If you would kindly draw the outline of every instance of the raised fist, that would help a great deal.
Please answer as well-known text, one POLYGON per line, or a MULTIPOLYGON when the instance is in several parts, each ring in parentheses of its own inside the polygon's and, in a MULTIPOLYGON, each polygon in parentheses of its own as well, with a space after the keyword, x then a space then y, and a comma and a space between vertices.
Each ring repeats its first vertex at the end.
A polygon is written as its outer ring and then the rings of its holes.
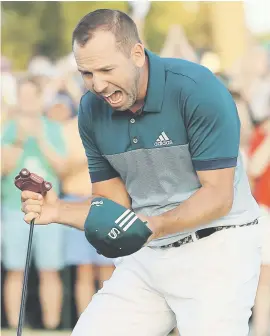
POLYGON ((58 208, 59 202, 56 193, 52 189, 52 184, 46 181, 41 177, 35 174, 29 172, 27 169, 23 168, 20 172, 15 178, 14 182, 17 188, 18 188, 22 191, 21 196, 21 210, 25 213, 24 220, 25 222, 30 223, 32 219, 35 219, 35 224, 39 224, 44 225, 52 223, 57 222, 58 208))

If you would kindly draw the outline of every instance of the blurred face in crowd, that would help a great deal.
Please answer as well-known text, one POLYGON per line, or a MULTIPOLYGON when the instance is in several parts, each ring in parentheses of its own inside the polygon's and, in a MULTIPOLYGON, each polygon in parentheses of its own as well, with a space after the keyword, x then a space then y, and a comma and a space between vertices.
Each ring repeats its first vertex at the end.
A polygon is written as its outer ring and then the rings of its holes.
POLYGON ((139 97, 139 91, 140 81, 142 77, 142 70, 145 63, 145 55, 143 45, 136 43, 130 51, 130 55, 126 55, 123 51, 118 49, 115 37, 111 32, 99 30, 95 32, 93 37, 85 45, 81 47, 78 43, 74 42, 74 53, 78 68, 82 75, 87 89, 106 101, 113 109, 123 111, 128 109, 133 106, 136 101, 145 97, 139 97))
POLYGON ((71 118, 72 112, 71 110, 66 104, 62 103, 58 103, 54 105, 47 111, 47 117, 55 121, 62 122, 63 122, 71 118))
POLYGON ((263 48, 261 47, 255 47, 253 48, 252 48, 250 52, 249 52, 244 60, 243 67, 245 73, 253 75, 255 77, 263 77, 269 73, 270 65, 268 52, 263 48))
POLYGON ((266 75, 269 70, 269 61, 268 57, 269 57, 266 51, 267 50, 258 50, 255 57, 255 62, 253 63, 253 67, 254 65, 258 76, 262 76, 266 75))
POLYGON ((42 111, 42 96, 40 90, 38 86, 31 82, 25 82, 21 83, 18 89, 18 105, 20 112, 21 113, 30 117, 37 116, 41 115, 42 111))

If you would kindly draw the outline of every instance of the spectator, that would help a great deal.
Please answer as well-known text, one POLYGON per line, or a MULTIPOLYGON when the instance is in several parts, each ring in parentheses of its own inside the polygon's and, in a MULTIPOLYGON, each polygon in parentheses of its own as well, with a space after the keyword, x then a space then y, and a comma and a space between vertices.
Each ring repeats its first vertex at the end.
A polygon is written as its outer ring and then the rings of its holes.
POLYGON ((48 105, 45 112, 47 117, 51 120, 53 120, 62 123, 66 121, 75 116, 77 112, 70 96, 65 93, 58 93, 48 105))
POLYGON ((236 104, 239 117, 241 123, 240 144, 240 148, 243 158, 244 162, 244 166, 247 167, 248 155, 250 140, 251 135, 253 131, 254 124, 253 115, 251 111, 250 107, 248 103, 243 97, 239 91, 233 89, 230 91, 232 95, 236 104))
POLYGON ((242 96, 249 102, 255 114, 253 119, 256 119, 256 113, 263 113, 260 105, 262 104, 265 106, 267 99, 265 93, 268 92, 269 97, 269 55, 263 47, 253 44, 247 51, 245 55, 237 62, 235 64, 233 68, 230 72, 232 79, 233 85, 238 87, 241 91, 242 96), (261 87, 263 87, 263 92, 261 92, 261 87))
MULTIPOLYGON (((2 87, 1 94, 1 104, 2 106, 7 108, 12 107, 17 104, 17 85, 15 77, 12 72, 11 62, 5 57, 1 57, 1 89, 2 87)), ((7 110, 2 111, 4 110, 1 109, 2 113, 1 113, 3 118, 3 112, 7 112, 7 110)), ((6 115, 4 115, 4 118, 6 118, 6 115)))
POLYGON ((270 105, 268 111, 268 116, 263 119, 258 125, 255 130, 251 140, 249 168, 249 175, 254 196, 260 206, 263 218, 265 222, 265 231, 263 235, 264 240, 262 250, 262 262, 261 271, 254 310, 254 317, 253 321, 254 327, 254 336, 268 336, 270 329, 270 149, 270 105))
POLYGON ((50 108, 54 104, 54 100, 61 99, 63 98, 70 101, 69 103, 72 110, 72 114, 75 115, 77 112, 77 106, 79 105, 81 96, 83 92, 81 87, 76 79, 74 75, 63 75, 58 73, 55 77, 51 78, 47 84, 44 90, 44 105, 50 108))
POLYGON ((38 55, 40 56, 36 56, 32 59, 31 60, 28 65, 28 74, 35 77, 46 77, 50 78, 54 76, 55 72, 55 68, 49 58, 45 57, 46 56, 38 55))
POLYGON ((168 33, 163 47, 160 53, 161 58, 162 57, 167 57, 180 58, 193 62, 197 63, 198 62, 198 58, 195 51, 194 50, 187 38, 185 33, 183 29, 180 25, 171 25, 171 26, 168 33))
MULTIPOLYGON (((55 191, 59 192, 59 176, 65 168, 65 146, 60 125, 43 117, 42 94, 39 82, 33 76, 21 80, 18 86, 18 105, 16 115, 13 119, 6 122, 3 128, 2 149, 3 160, 2 169, 2 205, 3 227, 3 263, 7 271, 4 286, 4 303, 9 325, 14 328, 17 326, 20 305, 22 285, 29 231, 29 226, 20 224, 24 217, 20 210, 20 192, 14 186, 14 178, 23 167, 40 175, 53 184, 55 191)), ((60 317, 62 301, 62 282, 58 271, 64 266, 63 249, 63 228, 55 224, 37 227, 34 231, 33 244, 33 254, 39 274, 39 293, 44 327, 51 329, 56 328, 60 321, 60 317)))

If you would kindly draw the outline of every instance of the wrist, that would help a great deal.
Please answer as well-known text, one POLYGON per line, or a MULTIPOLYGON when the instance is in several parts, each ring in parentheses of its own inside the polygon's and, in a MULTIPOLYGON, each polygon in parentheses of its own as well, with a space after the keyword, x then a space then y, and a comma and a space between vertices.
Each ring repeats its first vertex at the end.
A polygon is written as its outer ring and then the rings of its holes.
POLYGON ((61 212, 62 206, 60 205, 62 205, 60 200, 56 200, 52 210, 52 219, 53 217, 52 223, 61 223, 61 212))
POLYGON ((160 238, 164 236, 165 235, 164 230, 164 224, 163 217, 161 216, 151 216, 147 222, 148 223, 147 225, 148 227, 153 233, 151 237, 151 240, 160 238))

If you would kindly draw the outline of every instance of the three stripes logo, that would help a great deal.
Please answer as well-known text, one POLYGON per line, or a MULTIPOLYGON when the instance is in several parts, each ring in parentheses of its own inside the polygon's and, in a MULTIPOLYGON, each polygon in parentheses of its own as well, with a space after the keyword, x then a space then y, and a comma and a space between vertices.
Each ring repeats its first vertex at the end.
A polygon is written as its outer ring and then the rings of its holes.
POLYGON ((164 131, 163 131, 157 139, 155 143, 154 142, 154 146, 160 146, 169 145, 173 144, 172 140, 169 139, 169 138, 164 131))
MULTIPOLYGON (((117 224, 123 231, 127 231, 138 218, 135 214, 134 212, 129 209, 127 209, 124 213, 115 220, 115 224, 117 224)), ((110 238, 114 239, 118 238, 116 237, 121 233, 119 229, 116 227, 114 227, 110 232, 108 235, 110 238)))

